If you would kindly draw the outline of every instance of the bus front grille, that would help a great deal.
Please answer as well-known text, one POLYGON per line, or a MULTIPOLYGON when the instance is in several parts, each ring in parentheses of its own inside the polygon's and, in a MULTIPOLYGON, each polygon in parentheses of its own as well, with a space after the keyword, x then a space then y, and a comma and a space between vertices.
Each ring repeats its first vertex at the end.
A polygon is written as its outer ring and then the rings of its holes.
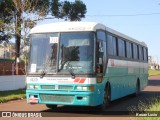
POLYGON ((41 101, 44 102, 61 102, 68 103, 72 103, 72 102, 74 98, 74 96, 68 95, 59 95, 45 94, 40 94, 41 101))
POLYGON ((73 86, 68 86, 60 85, 59 88, 61 90, 72 90, 73 88, 73 86))
POLYGON ((42 84, 41 89, 55 89, 55 86, 53 85, 43 85, 42 84))
POLYGON ((73 90, 73 86, 71 86, 59 85, 55 86, 57 85, 41 85, 41 89, 50 90, 73 90))

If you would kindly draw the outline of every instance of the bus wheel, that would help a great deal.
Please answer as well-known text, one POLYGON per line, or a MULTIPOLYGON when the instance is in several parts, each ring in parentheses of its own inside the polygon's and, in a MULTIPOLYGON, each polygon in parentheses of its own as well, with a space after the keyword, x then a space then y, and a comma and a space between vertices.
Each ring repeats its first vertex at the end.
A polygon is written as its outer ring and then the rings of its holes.
POLYGON ((103 101, 103 103, 99 106, 102 111, 104 111, 105 110, 107 106, 109 106, 111 99, 111 91, 110 84, 107 84, 107 85, 104 90, 103 101))
POLYGON ((46 108, 47 107, 51 109, 56 109, 57 107, 57 105, 54 105, 46 104, 46 108))
POLYGON ((137 97, 140 93, 140 84, 139 80, 137 80, 136 87, 135 97, 136 95, 137 97))

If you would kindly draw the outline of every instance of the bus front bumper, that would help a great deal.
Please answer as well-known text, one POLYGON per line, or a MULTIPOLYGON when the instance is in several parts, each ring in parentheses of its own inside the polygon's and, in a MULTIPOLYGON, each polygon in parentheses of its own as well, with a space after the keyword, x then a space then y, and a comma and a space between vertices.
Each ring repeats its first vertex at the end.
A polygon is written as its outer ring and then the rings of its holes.
POLYGON ((90 91, 74 92, 62 91, 64 92, 60 91, 62 92, 56 91, 49 91, 33 90, 35 91, 31 90, 26 90, 27 103, 35 104, 33 103, 40 104, 46 104, 61 105, 84 106, 96 106, 100 104, 101 103, 98 103, 96 99, 99 98, 95 93, 95 92, 90 91))

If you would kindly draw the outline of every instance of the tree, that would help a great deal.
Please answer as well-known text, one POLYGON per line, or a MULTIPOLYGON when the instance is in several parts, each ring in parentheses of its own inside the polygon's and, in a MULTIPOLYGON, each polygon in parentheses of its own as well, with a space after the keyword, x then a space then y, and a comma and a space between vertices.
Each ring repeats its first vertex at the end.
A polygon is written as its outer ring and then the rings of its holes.
POLYGON ((16 8, 14 16, 15 16, 15 26, 16 48, 16 58, 19 58, 20 54, 20 49, 21 39, 25 41, 26 41, 26 38, 31 28, 35 26, 33 25, 36 25, 36 21, 44 19, 48 12, 49 2, 49 0, 19 0, 12 0, 15 7, 16 8), (23 34, 22 32, 23 30, 23 34))
POLYGON ((80 21, 82 17, 83 18, 84 18, 87 11, 86 10, 86 6, 83 2, 79 0, 75 0, 75 2, 63 1, 65 2, 59 2, 59 0, 54 0, 52 3, 51 8, 52 6, 51 10, 52 16, 55 16, 57 18, 65 18, 65 20, 76 21, 80 21))
POLYGON ((9 26, 11 26, 8 24, 11 24, 13 18, 12 13, 14 12, 13 8, 14 10, 14 7, 11 0, 1 0, 0 3, 0 12, 1 10, 0 15, 0 42, 3 41, 4 41, 8 42, 9 40, 12 36, 12 31, 9 26))
POLYGON ((1 0, 0 3, 0 11, 5 11, 0 13, 0 32, 4 34, 1 34, 2 37, 3 35, 3 39, 10 39, 5 36, 6 34, 6 30, 9 30, 11 35, 15 36, 16 42, 16 58, 19 58, 20 54, 20 50, 21 40, 24 40, 24 44, 26 40, 26 39, 31 28, 35 26, 39 20, 44 20, 48 13, 49 13, 56 18, 64 18, 67 20, 75 21, 79 21, 82 19, 81 18, 85 17, 86 10, 86 6, 85 5, 82 1, 78 0, 77 0, 74 2, 69 2, 67 1, 61 2, 58 0, 1 0))
POLYGON ((75 2, 71 3, 70 3, 67 1, 65 1, 63 7, 63 13, 65 18, 66 16, 66 19, 69 19, 71 21, 80 21, 82 17, 83 19, 85 16, 86 10, 86 6, 82 1, 76 0, 75 2))

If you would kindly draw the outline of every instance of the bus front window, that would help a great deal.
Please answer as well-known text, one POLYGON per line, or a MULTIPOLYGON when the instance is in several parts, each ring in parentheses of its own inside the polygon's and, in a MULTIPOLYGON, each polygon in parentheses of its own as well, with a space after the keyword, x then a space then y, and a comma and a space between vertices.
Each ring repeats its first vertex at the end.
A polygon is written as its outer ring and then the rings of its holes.
POLYGON ((29 74, 42 74, 40 73, 45 72, 45 74, 49 74, 56 73, 57 59, 58 40, 58 33, 54 33, 50 34, 49 33, 47 34, 32 34, 31 38, 30 59, 28 71, 29 74))
POLYGON ((94 71, 94 45, 95 37, 93 32, 73 32, 71 33, 61 33, 60 37, 60 41, 59 62, 59 68, 58 68, 59 73, 65 73, 65 74, 71 71, 72 72, 75 74, 86 74, 93 73, 94 71))

